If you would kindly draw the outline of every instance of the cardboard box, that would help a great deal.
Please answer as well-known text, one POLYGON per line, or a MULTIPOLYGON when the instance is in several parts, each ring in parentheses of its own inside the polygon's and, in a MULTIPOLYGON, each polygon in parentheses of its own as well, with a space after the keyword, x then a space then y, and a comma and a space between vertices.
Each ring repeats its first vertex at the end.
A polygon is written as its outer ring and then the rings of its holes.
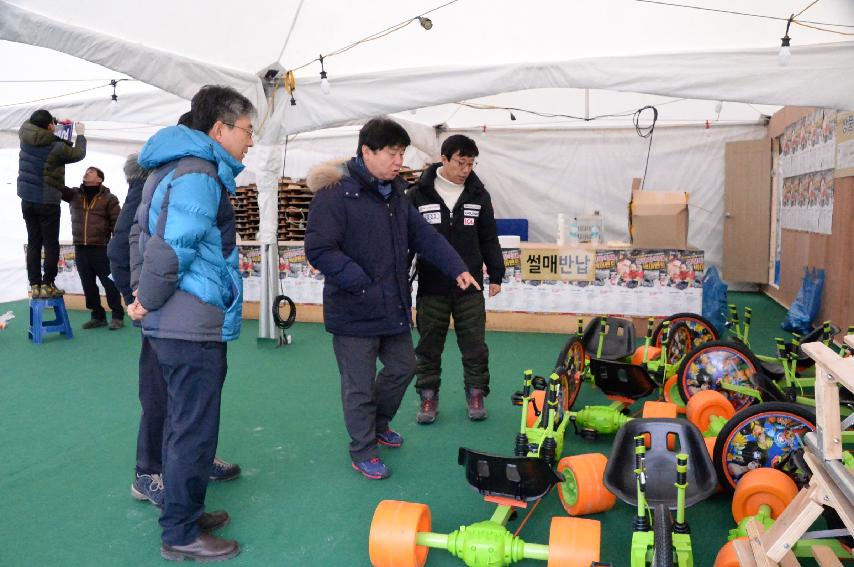
POLYGON ((640 179, 633 179, 632 199, 629 205, 629 226, 632 243, 635 248, 667 248, 684 249, 688 248, 688 228, 689 224, 688 203, 689 194, 685 192, 668 192, 640 190, 640 179))

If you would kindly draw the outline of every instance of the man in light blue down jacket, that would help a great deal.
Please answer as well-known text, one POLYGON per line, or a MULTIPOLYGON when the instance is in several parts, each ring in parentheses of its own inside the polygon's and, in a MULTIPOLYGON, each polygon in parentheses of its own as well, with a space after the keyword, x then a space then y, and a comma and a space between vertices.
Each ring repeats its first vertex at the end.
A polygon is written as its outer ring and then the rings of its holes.
POLYGON ((140 243, 131 249, 132 285, 136 290, 136 300, 127 309, 133 320, 141 320, 144 335, 139 372, 161 373, 168 392, 162 459, 164 492, 160 522, 162 532, 161 556, 171 560, 217 561, 234 557, 241 551, 237 542, 212 536, 211 532, 225 525, 230 519, 225 511, 205 513, 205 496, 218 438, 221 392, 227 370, 226 343, 239 337, 242 309, 242 281, 238 271, 234 212, 227 195, 235 191, 235 176, 243 169, 242 161, 252 144, 254 107, 245 97, 229 87, 205 86, 191 99, 194 130, 185 126, 168 127, 155 134, 140 151, 139 165, 152 171, 145 184, 136 219, 140 243))

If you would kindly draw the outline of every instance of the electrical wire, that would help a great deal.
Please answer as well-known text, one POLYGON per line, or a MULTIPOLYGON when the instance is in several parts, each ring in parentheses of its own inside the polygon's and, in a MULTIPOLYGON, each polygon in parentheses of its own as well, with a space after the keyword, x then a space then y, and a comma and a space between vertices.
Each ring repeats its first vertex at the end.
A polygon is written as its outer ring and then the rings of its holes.
POLYGON ((846 32, 824 28, 818 26, 807 24, 793 19, 793 23, 802 27, 830 33, 833 33, 841 35, 850 36, 854 35, 854 32, 846 32))
MULTIPOLYGON (((407 26, 422 17, 455 3, 461 0, 451 0, 447 2, 411 18, 369 35, 350 44, 327 53, 323 57, 325 58, 341 54, 363 43, 376 40, 386 36, 407 26)), ((319 56, 291 70, 296 71, 304 68, 320 60, 319 56)))
MULTIPOLYGON (((67 82, 108 82, 113 79, 99 78, 97 79, 7 79, 9 80, 0 79, 0 83, 44 83, 67 82)), ((136 79, 121 79, 125 81, 136 81, 136 79)))
POLYGON ((649 138, 648 150, 643 175, 641 180, 640 189, 643 190, 648 168, 649 158, 650 157, 654 131, 656 123, 658 119, 658 110, 653 106, 646 106, 636 111, 633 117, 633 121, 637 134, 642 138, 649 138), (643 127, 640 124, 640 118, 643 112, 649 109, 651 109, 653 113, 652 121, 649 126, 643 127))
POLYGON ((26 105, 38 102, 46 101, 82 93, 87 92, 106 87, 112 87, 110 83, 89 88, 54 96, 25 101, 5 104, 0 105, 0 108, 22 105, 26 105))
POLYGON ((813 6, 818 3, 819 0, 813 0, 812 2, 796 14, 795 13, 792 17, 793 19, 798 17, 806 11, 813 6))
MULTIPOLYGON (((671 7, 675 7, 693 9, 701 11, 705 11, 767 19, 788 22, 790 18, 743 12, 703 7, 699 6, 667 2, 656 0, 633 0, 638 2, 661 5, 671 7)), ((805 20, 804 19, 803 23, 826 26, 854 28, 854 25, 848 24, 838 24, 805 20)), ((812 4, 799 13, 802 13, 812 5, 812 4)))
POLYGON ((293 300, 288 296, 281 294, 274 299, 272 309, 272 314, 275 325, 278 329, 285 330, 292 326, 296 319, 296 306, 293 300), (282 319, 280 313, 280 305, 286 302, 290 310, 286 319, 282 319))

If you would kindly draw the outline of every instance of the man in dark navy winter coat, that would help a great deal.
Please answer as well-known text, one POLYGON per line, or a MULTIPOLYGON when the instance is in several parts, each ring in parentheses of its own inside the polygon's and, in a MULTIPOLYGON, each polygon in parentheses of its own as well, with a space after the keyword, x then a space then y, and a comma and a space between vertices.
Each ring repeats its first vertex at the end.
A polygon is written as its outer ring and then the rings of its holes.
POLYGON ((398 176, 410 138, 400 125, 389 119, 371 119, 360 131, 356 157, 343 164, 318 166, 309 173, 308 186, 316 194, 310 207, 305 242, 307 260, 325 276, 323 297, 324 319, 327 331, 333 334, 333 345, 340 372, 345 423, 351 440, 349 449, 353 467, 368 478, 381 479, 390 476, 390 471, 379 457, 377 443, 398 448, 404 440, 389 426, 415 373, 415 357, 411 334, 411 296, 408 278, 408 254, 410 249, 428 260, 461 288, 478 285, 463 261, 446 240, 418 214, 404 195, 404 182, 398 176), (384 366, 380 372, 376 371, 377 357, 384 366))

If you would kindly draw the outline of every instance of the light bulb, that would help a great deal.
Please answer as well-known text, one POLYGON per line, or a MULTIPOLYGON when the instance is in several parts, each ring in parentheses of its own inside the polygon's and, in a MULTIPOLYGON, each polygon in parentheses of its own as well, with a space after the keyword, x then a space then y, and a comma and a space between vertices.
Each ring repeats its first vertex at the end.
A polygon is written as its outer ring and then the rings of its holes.
POLYGON ((723 105, 723 101, 718 101, 715 106, 715 112, 718 116, 721 113, 723 105))
POLYGON ((320 83, 320 88, 323 94, 328 95, 331 91, 331 85, 327 77, 325 72, 321 73, 322 77, 320 83))
POLYGON ((420 16, 417 18, 422 28, 426 30, 430 30, 433 26, 433 25, 432 21, 428 18, 426 17, 420 16))
POLYGON ((780 66, 784 67, 788 65, 791 58, 790 43, 790 39, 788 35, 787 35, 782 38, 781 47, 778 54, 778 59, 780 66))

